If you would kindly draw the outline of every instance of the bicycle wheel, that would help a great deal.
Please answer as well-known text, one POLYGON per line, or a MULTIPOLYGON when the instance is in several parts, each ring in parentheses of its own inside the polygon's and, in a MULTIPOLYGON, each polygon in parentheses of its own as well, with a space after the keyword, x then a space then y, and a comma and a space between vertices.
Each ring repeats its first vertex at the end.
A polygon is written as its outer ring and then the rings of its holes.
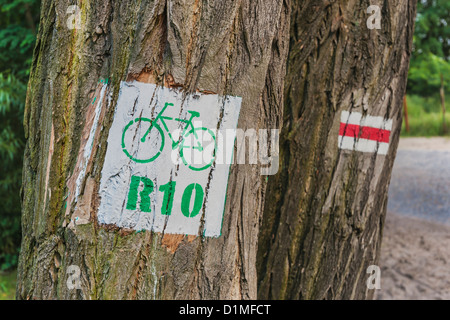
POLYGON ((148 163, 154 161, 161 153, 164 147, 165 140, 163 131, 158 124, 147 118, 137 118, 130 121, 124 128, 122 136, 122 148, 124 153, 132 160, 138 163, 148 163), (146 132, 150 129, 149 133, 146 132), (141 140, 145 137, 144 141, 141 140))
POLYGON ((180 145, 180 156, 184 164, 188 166, 192 170, 197 171, 201 171, 206 169, 212 165, 216 157, 217 145, 215 135, 212 130, 202 127, 190 131, 184 138, 180 145))

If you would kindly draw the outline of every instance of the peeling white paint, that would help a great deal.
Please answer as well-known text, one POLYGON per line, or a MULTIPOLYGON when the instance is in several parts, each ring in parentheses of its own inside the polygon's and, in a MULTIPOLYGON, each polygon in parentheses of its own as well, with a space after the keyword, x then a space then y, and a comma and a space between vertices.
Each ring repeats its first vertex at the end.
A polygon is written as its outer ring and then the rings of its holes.
POLYGON ((101 111, 101 108, 104 96, 108 84, 104 84, 100 92, 100 96, 97 102, 95 109, 95 114, 94 119, 84 151, 82 163, 80 164, 81 170, 77 178, 76 183, 75 198, 76 202, 80 193, 82 183, 85 176, 88 161, 89 161, 93 148, 95 134, 97 129, 100 115, 101 111))
MULTIPOLYGON (((236 97, 201 94, 200 93, 185 95, 180 91, 140 82, 122 82, 113 122, 109 132, 106 155, 101 177, 100 188, 101 200, 97 216, 100 223, 138 230, 149 230, 171 234, 204 235, 210 237, 220 237, 232 152, 223 150, 229 143, 218 143, 216 153, 231 158, 220 161, 201 171, 195 171, 181 161, 178 148, 172 149, 172 141, 167 133, 175 136, 175 132, 183 129, 185 125, 180 119, 187 120, 192 118, 192 112, 198 112, 199 116, 192 120, 194 127, 211 129, 217 138, 221 132, 224 136, 227 129, 236 129, 242 98, 236 97), (150 195, 150 212, 141 209, 142 200, 139 194, 135 209, 127 209, 128 197, 130 192, 132 176, 148 178, 153 182, 154 188, 150 195), (200 213, 192 218, 183 214, 181 208, 184 192, 191 183, 200 185, 205 194, 200 213), (160 190, 161 186, 166 185, 170 180, 176 183, 171 215, 163 215, 164 191, 160 190), (150 125, 167 104, 171 104, 164 111, 165 122, 157 121, 161 131, 154 128, 146 135, 150 125), (161 153, 154 160, 143 163, 138 162, 152 158, 160 149, 161 153), (178 164, 172 160, 174 154, 178 160, 178 164), (204 225, 201 231, 202 217, 204 217, 204 225)), ((193 210, 195 193, 192 194, 189 210, 193 210)), ((138 191, 142 191, 145 187, 141 181, 138 191)), ((206 148, 214 145, 205 143, 206 148)), ((197 132, 210 132, 204 129, 197 132)), ((203 136, 207 141, 208 133, 203 136)))
POLYGON ((51 132, 49 146, 49 152, 47 162, 46 174, 45 183, 44 204, 44 210, 47 202, 47 191, 49 194, 49 199, 51 196, 51 188, 47 185, 49 185, 50 172, 51 166, 51 162, 54 150, 54 128, 53 123, 52 121, 51 128, 51 132))

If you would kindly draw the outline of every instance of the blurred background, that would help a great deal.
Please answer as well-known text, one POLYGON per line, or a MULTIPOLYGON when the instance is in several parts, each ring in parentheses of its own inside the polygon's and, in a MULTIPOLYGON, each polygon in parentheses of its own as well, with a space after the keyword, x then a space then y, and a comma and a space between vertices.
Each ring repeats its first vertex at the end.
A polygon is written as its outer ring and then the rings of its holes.
POLYGON ((22 162, 25 140, 23 128, 23 116, 29 72, 39 21, 39 13, 40 1, 32 0, 0 0, 0 161, 1 165, 0 174, 0 299, 14 298, 15 270, 17 263, 21 236, 20 215, 21 211, 20 196, 22 162))
MULTIPOLYGON (((391 184, 387 219, 380 263, 382 268, 381 281, 382 290, 379 290, 378 299, 435 299, 450 298, 450 269, 447 264, 450 260, 450 206, 450 138, 450 112, 445 112, 445 106, 449 107, 450 61, 450 0, 419 0, 414 39, 414 49, 409 74, 407 92, 404 103, 404 119, 400 146, 391 184)), ((22 163, 25 141, 23 129, 23 115, 29 71, 39 23, 40 0, 0 0, 0 159, 2 166, 0 173, 0 299, 14 299, 16 271, 21 236, 20 217, 20 194, 22 163)))

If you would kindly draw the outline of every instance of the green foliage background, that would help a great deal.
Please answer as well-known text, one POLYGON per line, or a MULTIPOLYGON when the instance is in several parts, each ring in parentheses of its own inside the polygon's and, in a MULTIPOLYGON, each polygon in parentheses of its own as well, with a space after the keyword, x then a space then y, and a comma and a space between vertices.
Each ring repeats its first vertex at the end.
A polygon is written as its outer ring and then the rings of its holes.
POLYGON ((418 12, 416 20, 414 39, 414 48, 410 66, 408 82, 408 93, 424 96, 432 96, 439 95, 439 89, 441 85, 440 75, 442 74, 444 78, 444 85, 447 89, 450 82, 450 0, 420 0, 418 4, 418 12))
POLYGON ((36 35, 37 26, 39 19, 39 9, 40 1, 34 0, 0 0, 0 162, 1 166, 0 173, 0 271, 9 269, 16 266, 21 237, 20 218, 20 194, 22 163, 24 148, 23 115, 29 71, 36 35))
MULTIPOLYGON (((450 83, 450 0, 418 0, 418 12, 416 20, 413 51, 410 66, 407 89, 408 99, 408 109, 410 128, 408 133, 403 125, 402 136, 435 136, 444 134, 443 116, 440 97, 441 77, 443 76, 446 110, 450 104, 448 88, 450 83)), ((445 120, 448 129, 450 125, 450 116, 447 110, 445 120)), ((450 135, 449 130, 446 135, 450 135)))
MULTIPOLYGON (((23 115, 29 70, 38 27, 40 0, 0 0, 0 159, 1 163, 0 178, 0 271, 10 269, 16 266, 20 242, 20 193, 22 162, 24 148, 23 115)), ((446 91, 450 82, 450 0, 419 0, 413 53, 408 83, 408 97, 412 135, 439 135, 441 123, 439 98, 440 74, 444 76, 446 91)))

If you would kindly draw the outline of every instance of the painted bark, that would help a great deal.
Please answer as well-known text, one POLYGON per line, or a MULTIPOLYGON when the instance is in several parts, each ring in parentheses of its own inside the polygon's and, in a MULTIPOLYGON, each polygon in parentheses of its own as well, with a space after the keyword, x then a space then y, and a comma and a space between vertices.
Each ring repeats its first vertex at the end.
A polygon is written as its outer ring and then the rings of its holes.
POLYGON ((366 287, 368 265, 377 265, 384 220, 386 214, 387 194, 391 172, 398 144, 402 118, 402 99, 404 95, 411 50, 416 1, 391 0, 379 1, 312 1, 293 1, 290 32, 290 49, 285 86, 284 122, 280 145, 281 168, 278 174, 269 180, 258 254, 258 298, 281 299, 356 299, 371 298, 374 292, 366 287), (387 155, 380 155, 379 148, 372 152, 363 152, 340 149, 338 143, 342 110, 394 120, 387 155), (367 29, 366 22, 370 15, 365 12, 370 5, 379 5, 381 9, 381 29, 367 29))
POLYGON ((69 29, 67 25, 69 1, 43 0, 40 25, 30 78, 24 122, 27 139, 22 190, 23 206, 23 236, 18 275, 17 299, 178 299, 257 298, 256 267, 257 238, 264 200, 266 181, 257 165, 234 165, 231 170, 222 233, 220 238, 189 237, 121 229, 98 224, 96 215, 99 203, 98 190, 107 145, 106 141, 119 91, 120 81, 134 80, 172 87, 180 87, 187 92, 201 91, 243 97, 239 125, 241 129, 280 128, 285 68, 288 46, 290 7, 289 1, 255 0, 227 1, 222 0, 202 1, 198 0, 80 1, 81 29, 69 29), (68 270, 71 265, 80 267, 81 289, 68 289, 68 270), (72 221, 75 216, 80 218, 76 224, 72 221))

